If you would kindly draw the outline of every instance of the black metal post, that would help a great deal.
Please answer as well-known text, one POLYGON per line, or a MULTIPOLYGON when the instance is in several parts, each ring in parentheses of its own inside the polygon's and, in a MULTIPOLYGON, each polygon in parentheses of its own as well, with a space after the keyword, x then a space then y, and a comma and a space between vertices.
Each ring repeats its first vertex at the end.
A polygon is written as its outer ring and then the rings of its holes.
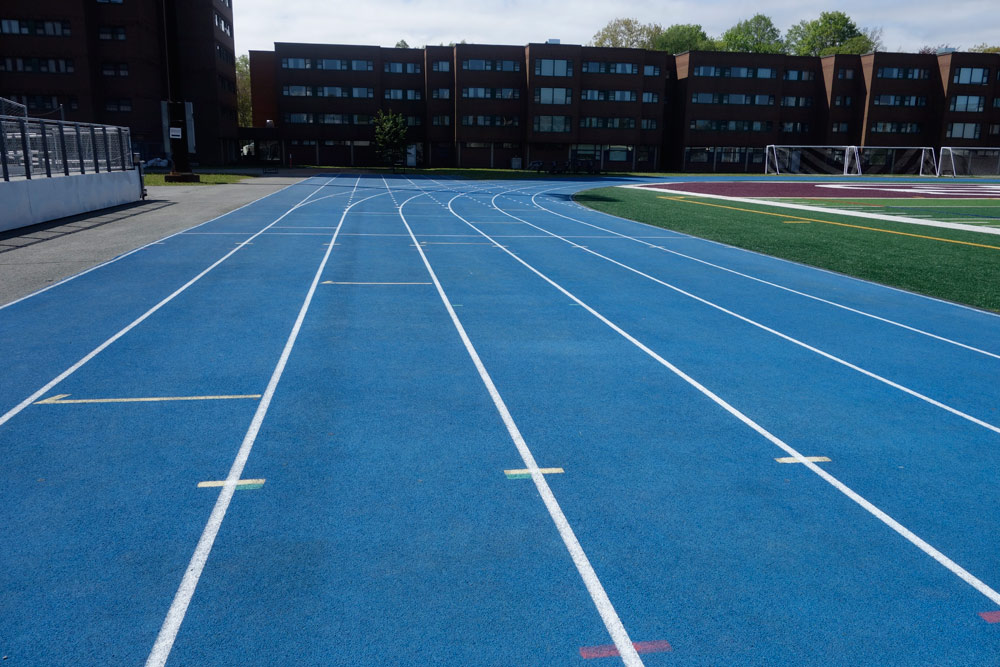
POLYGON ((81 133, 79 125, 75 125, 75 131, 76 141, 78 152, 78 159, 80 171, 81 174, 86 174, 81 133))
POLYGON ((100 167, 97 146, 96 133, 95 129, 92 125, 90 128, 91 141, 91 145, 93 156, 93 160, 95 171, 95 173, 100 173, 100 167))
POLYGON ((105 157, 106 161, 107 173, 112 171, 109 143, 107 132, 107 126, 102 127, 103 140, 105 151, 105 157))
POLYGON ((65 136, 64 127, 63 123, 59 123, 59 142, 61 154, 62 156, 63 172, 65 176, 69 176, 69 168, 65 136))
POLYGON ((118 143, 121 159, 121 170, 126 172, 127 168, 127 163, 125 145, 122 127, 117 128, 118 143))
POLYGON ((48 148, 47 131, 44 121, 39 121, 39 125, 43 152, 46 176, 50 179, 52 175, 51 172, 50 157, 48 148))
POLYGON ((27 132, 27 125, 24 120, 19 121, 21 138, 22 152, 25 176, 29 181, 31 178, 31 156, 29 148, 27 132))
POLYGON ((10 180, 8 163, 6 135, 6 128, 3 121, 0 121, 0 168, 2 171, 3 180, 6 182, 10 180))

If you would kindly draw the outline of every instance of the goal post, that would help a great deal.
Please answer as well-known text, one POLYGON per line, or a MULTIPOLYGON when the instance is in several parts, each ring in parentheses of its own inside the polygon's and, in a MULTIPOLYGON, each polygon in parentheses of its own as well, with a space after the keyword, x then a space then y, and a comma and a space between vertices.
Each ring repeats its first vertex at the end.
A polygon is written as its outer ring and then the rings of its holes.
POLYGON ((857 147, 845 145, 839 146, 782 145, 767 145, 765 151, 765 174, 816 174, 839 175, 861 175, 861 165, 857 147))
POLYGON ((861 173, 865 175, 905 175, 934 176, 938 174, 936 154, 932 147, 910 146, 858 146, 861 173))
POLYGON ((966 176, 1000 176, 1000 147, 977 147, 971 148, 963 147, 941 146, 937 170, 937 176, 949 176, 953 177, 966 176))

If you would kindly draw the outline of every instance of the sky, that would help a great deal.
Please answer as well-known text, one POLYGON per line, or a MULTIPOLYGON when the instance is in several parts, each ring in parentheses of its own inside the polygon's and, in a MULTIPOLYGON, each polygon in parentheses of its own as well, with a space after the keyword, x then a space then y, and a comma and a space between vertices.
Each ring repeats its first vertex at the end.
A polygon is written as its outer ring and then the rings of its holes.
POLYGON ((628 17, 665 26, 677 23, 699 23, 711 37, 717 37, 734 24, 759 12, 771 17, 782 33, 798 21, 816 19, 821 11, 845 11, 860 28, 882 27, 885 51, 914 51, 925 45, 945 45, 967 49, 980 43, 1000 44, 1000 16, 996 0, 846 0, 805 9, 802 0, 761 0, 751 5, 739 0, 570 0, 464 0, 234 0, 234 38, 238 55, 251 50, 273 50, 273 42, 297 42, 393 46, 402 38, 412 47, 458 42, 523 45, 555 38, 566 44, 586 44, 598 30, 615 18, 628 17))

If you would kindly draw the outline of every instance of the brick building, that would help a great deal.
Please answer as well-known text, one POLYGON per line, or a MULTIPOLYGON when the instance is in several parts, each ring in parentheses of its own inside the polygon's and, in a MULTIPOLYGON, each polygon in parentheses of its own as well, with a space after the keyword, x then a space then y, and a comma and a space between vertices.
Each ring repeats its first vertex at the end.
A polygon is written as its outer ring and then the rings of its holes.
POLYGON ((173 73, 182 100, 192 103, 196 145, 195 162, 219 164, 237 159, 236 84, 231 0, 6 0, 0 10, 0 95, 27 105, 29 115, 127 126, 132 129, 133 148, 147 158, 164 154, 161 102, 169 98, 165 50, 169 31, 176 56, 173 73))

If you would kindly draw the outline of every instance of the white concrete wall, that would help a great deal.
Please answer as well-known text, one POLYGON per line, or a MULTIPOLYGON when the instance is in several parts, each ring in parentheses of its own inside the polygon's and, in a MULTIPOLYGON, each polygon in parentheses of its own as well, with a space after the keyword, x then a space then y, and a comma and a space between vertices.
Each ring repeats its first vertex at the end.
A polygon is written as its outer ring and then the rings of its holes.
POLYGON ((43 176, 30 179, 20 179, 7 182, 0 180, 0 232, 109 207, 141 200, 141 184, 138 170, 129 170, 48 178, 43 176))

